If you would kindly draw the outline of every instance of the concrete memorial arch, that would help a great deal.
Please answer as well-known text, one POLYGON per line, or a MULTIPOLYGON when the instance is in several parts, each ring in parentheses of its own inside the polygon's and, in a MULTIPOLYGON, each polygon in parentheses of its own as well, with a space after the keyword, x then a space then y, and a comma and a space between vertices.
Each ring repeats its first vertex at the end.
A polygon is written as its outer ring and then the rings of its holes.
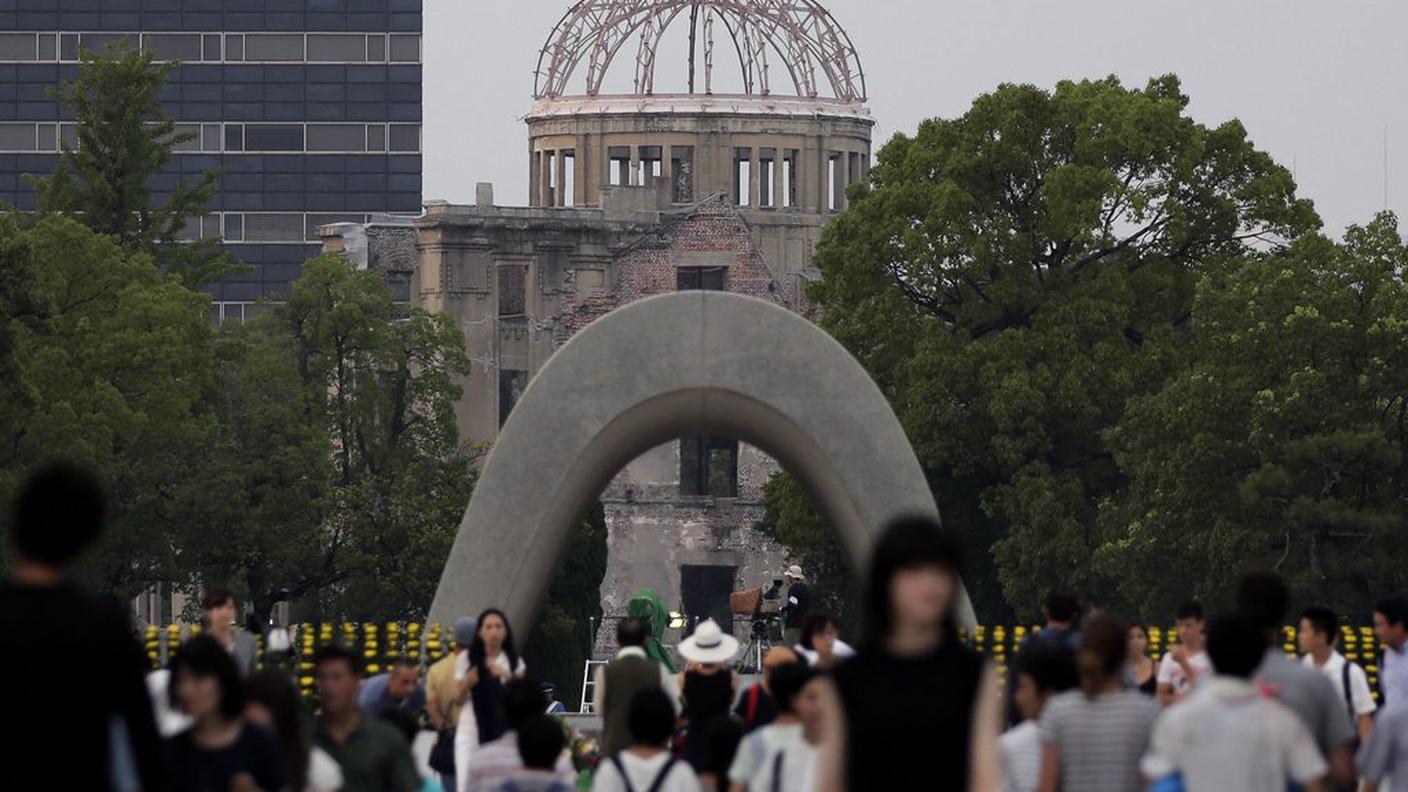
MULTIPOLYGON (((659 296, 629 304, 593 322, 564 345, 532 380, 500 434, 478 482, 438 586, 429 621, 444 624, 494 605, 502 608, 525 636, 568 544, 569 532, 620 469, 645 451, 686 434, 732 435, 769 453, 804 484, 837 531, 855 569, 864 570, 876 534, 894 516, 938 513, 914 452, 886 399, 857 361, 830 336, 800 316, 765 301, 719 291, 691 291, 659 296)), ((959 604, 961 624, 974 622, 966 593, 959 604)))

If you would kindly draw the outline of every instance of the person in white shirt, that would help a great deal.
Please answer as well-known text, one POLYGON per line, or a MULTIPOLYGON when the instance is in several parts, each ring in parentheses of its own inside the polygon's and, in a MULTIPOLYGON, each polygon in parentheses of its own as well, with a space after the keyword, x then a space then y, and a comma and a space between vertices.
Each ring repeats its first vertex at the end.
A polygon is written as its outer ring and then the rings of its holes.
POLYGON ((1335 649, 1339 628, 1338 620, 1333 611, 1322 607, 1311 607, 1302 612, 1297 635, 1298 646, 1304 654, 1303 662, 1306 666, 1322 672, 1340 694, 1345 703, 1345 708, 1354 724, 1360 741, 1367 741, 1374 728, 1374 716, 1377 706, 1364 669, 1357 664, 1349 661, 1335 649))
POLYGON ((822 674, 809 672, 805 683, 793 701, 793 707, 801 726, 801 737, 772 752, 763 762, 759 772, 751 780, 748 788, 749 792, 815 792, 819 786, 819 769, 820 747, 826 728, 825 704, 828 682, 822 674))
POLYGON ((999 738, 1004 792, 1035 792, 1040 779, 1042 748, 1040 739, 1039 718, 1048 701, 1056 694, 1076 688, 1079 682, 1073 654, 1065 644, 1045 642, 1031 642, 1019 652, 1015 661, 1016 684, 1014 691, 1014 703, 1023 718, 1022 722, 1007 731, 999 738))
POLYGON ((658 792, 701 792, 699 782, 688 763, 674 758, 667 748, 674 731, 676 717, 674 708, 664 691, 654 688, 638 690, 632 699, 629 715, 629 727, 633 742, 630 748, 601 761, 593 780, 592 792, 645 792, 652 789, 658 792))
POLYGON ((1408 598, 1392 597, 1377 603, 1373 614, 1375 634, 1384 649, 1379 675, 1381 692, 1386 706, 1408 702, 1408 598))
POLYGON ((1180 644, 1170 648, 1160 664, 1157 677, 1157 696, 1160 702, 1167 705, 1179 700, 1189 693, 1200 678, 1210 673, 1211 665, 1204 648, 1205 623, 1203 609, 1199 603, 1189 601, 1180 606, 1176 613, 1175 622, 1180 644))
POLYGON ((748 734, 739 746, 728 772, 731 792, 744 792, 774 753, 802 739, 802 724, 794 706, 801 689, 815 673, 799 663, 788 663, 775 668, 770 677, 771 692, 778 708, 778 714, 774 721, 748 734))
POLYGON ((1208 647, 1215 673, 1182 700, 1169 707, 1156 723, 1148 752, 1140 766, 1146 776, 1155 781, 1178 773, 1187 792, 1284 792, 1291 783, 1299 784, 1308 792, 1324 792, 1328 766, 1310 731, 1296 714, 1275 699, 1265 698, 1250 680, 1262 662, 1266 648, 1261 629, 1253 620, 1239 614, 1216 619, 1209 631, 1208 647))

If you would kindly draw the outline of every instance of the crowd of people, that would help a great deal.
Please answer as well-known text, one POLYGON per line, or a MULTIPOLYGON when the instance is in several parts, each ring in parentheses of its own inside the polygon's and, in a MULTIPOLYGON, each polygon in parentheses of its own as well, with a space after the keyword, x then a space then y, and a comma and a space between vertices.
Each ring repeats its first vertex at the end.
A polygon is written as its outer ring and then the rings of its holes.
MULTIPOLYGON (((1209 620, 1191 601, 1174 613, 1179 641, 1160 658, 1150 657, 1148 629, 1081 605, 1074 594, 1054 590, 1043 605, 1047 624, 1019 647, 1005 685, 991 661, 963 644, 955 618, 962 569, 958 551, 933 521, 917 517, 888 525, 873 550, 864 596, 864 632, 855 650, 840 641, 836 619, 799 608, 809 596, 795 567, 787 626, 796 644, 767 652, 760 681, 746 687, 731 665, 740 643, 713 621, 700 622, 678 648, 687 667, 672 674, 648 652, 650 624, 627 618, 616 627, 620 651, 595 676, 594 706, 602 721, 601 756, 590 785, 601 792, 779 792, 911 789, 1006 791, 1247 790, 1408 788, 1408 601, 1389 597, 1375 606, 1375 629, 1385 652, 1378 666, 1379 706, 1364 668, 1337 651, 1339 624, 1333 612, 1316 606, 1301 613, 1297 638, 1304 657, 1295 662, 1279 646, 1290 593, 1275 574, 1251 573, 1239 582, 1234 608, 1209 620)), ((290 675, 257 667, 248 637, 233 629, 235 601, 228 591, 210 590, 204 600, 207 629, 181 646, 165 669, 151 675, 126 613, 74 584, 74 570, 103 527, 106 497, 98 481, 81 469, 59 465, 35 472, 15 498, 9 536, 11 576, 0 588, 0 674, 11 683, 0 738, 7 788, 227 792, 468 792, 565 792, 579 782, 552 690, 530 678, 506 614, 493 608, 454 624, 454 650, 425 670, 407 660, 364 679, 359 654, 335 644, 320 648, 312 662, 319 708, 308 718, 290 675), (410 749, 426 722, 435 730, 426 776, 410 749), (22 643, 40 634, 51 637, 43 654, 22 643)))

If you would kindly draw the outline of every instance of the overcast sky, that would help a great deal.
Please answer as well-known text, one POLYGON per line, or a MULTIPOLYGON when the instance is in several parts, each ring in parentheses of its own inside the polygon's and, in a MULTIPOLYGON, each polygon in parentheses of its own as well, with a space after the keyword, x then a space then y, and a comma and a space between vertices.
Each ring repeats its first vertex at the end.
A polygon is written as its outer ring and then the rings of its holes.
MULTIPOLYGON (((1048 88, 1061 79, 1117 75, 1128 85, 1142 85, 1149 77, 1173 71, 1181 77, 1193 117, 1209 125, 1240 117, 1256 144, 1295 171, 1302 195, 1313 198, 1328 229, 1337 235, 1347 223, 1363 223, 1385 205, 1385 129, 1388 142, 1388 206, 1402 214, 1408 205, 1408 3, 1403 0, 1184 0, 1178 3, 1135 0, 831 0, 826 6, 853 38, 866 73, 870 106, 877 121, 876 147, 896 131, 912 131, 923 117, 962 115, 974 97, 1004 82, 1027 82, 1048 88)), ((530 108, 538 52, 570 0, 425 0, 424 198, 470 203, 476 181, 494 181, 499 204, 523 204, 527 197, 526 129, 521 119, 530 108)), ((634 51, 622 57, 615 72, 629 82, 634 51)), ((662 52, 656 90, 666 92, 664 63, 677 53, 662 52)), ((737 67, 720 53, 715 72, 737 67)))

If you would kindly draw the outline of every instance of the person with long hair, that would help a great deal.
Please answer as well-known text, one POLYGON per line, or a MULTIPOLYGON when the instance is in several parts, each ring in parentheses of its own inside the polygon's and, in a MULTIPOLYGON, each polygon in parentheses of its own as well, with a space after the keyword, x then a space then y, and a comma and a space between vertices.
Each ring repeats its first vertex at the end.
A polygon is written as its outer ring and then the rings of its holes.
POLYGON ((1157 667, 1148 653, 1150 641, 1147 626, 1141 623, 1136 622, 1129 625, 1128 634, 1129 677, 1134 687, 1142 693, 1151 696, 1157 695, 1157 667))
POLYGON ((275 735, 281 748, 290 792, 335 792, 343 787, 344 781, 340 767, 324 750, 312 745, 303 716, 298 691, 293 681, 286 673, 273 669, 256 671, 246 682, 245 718, 250 722, 263 727, 275 735))
POLYGON ((455 737, 456 781, 460 792, 469 792, 469 769, 474 751, 479 745, 498 739, 507 729, 504 713, 505 686, 508 681, 526 676, 527 668, 516 649, 511 626, 503 610, 489 607, 477 617, 475 636, 469 650, 457 661, 456 676, 459 699, 463 703, 455 737))
POLYGON ((191 717, 193 726, 167 740, 167 776, 169 789, 223 792, 233 789, 257 789, 263 792, 279 792, 286 788, 287 774, 275 737, 263 728, 247 721, 244 716, 245 698, 243 685, 235 661, 219 641, 209 635, 198 635, 184 644, 172 660, 170 694, 174 705, 191 717))
POLYGON ((1124 624, 1106 615, 1097 615, 1086 621, 1076 659, 1081 688, 1056 696, 1041 712, 1039 727, 1042 749, 1039 792, 1074 790, 1085 792, 1135 792, 1146 787, 1139 767, 1161 708, 1153 699, 1126 685, 1129 631, 1124 624))
POLYGON ((998 743, 1001 701, 995 669, 982 655, 962 645, 953 612, 961 595, 961 556, 957 547, 933 518, 917 517, 897 520, 887 527, 874 549, 867 581, 864 640, 857 655, 834 670, 835 696, 830 697, 824 768, 818 774, 824 789, 930 789, 996 792, 1001 783, 998 743))

